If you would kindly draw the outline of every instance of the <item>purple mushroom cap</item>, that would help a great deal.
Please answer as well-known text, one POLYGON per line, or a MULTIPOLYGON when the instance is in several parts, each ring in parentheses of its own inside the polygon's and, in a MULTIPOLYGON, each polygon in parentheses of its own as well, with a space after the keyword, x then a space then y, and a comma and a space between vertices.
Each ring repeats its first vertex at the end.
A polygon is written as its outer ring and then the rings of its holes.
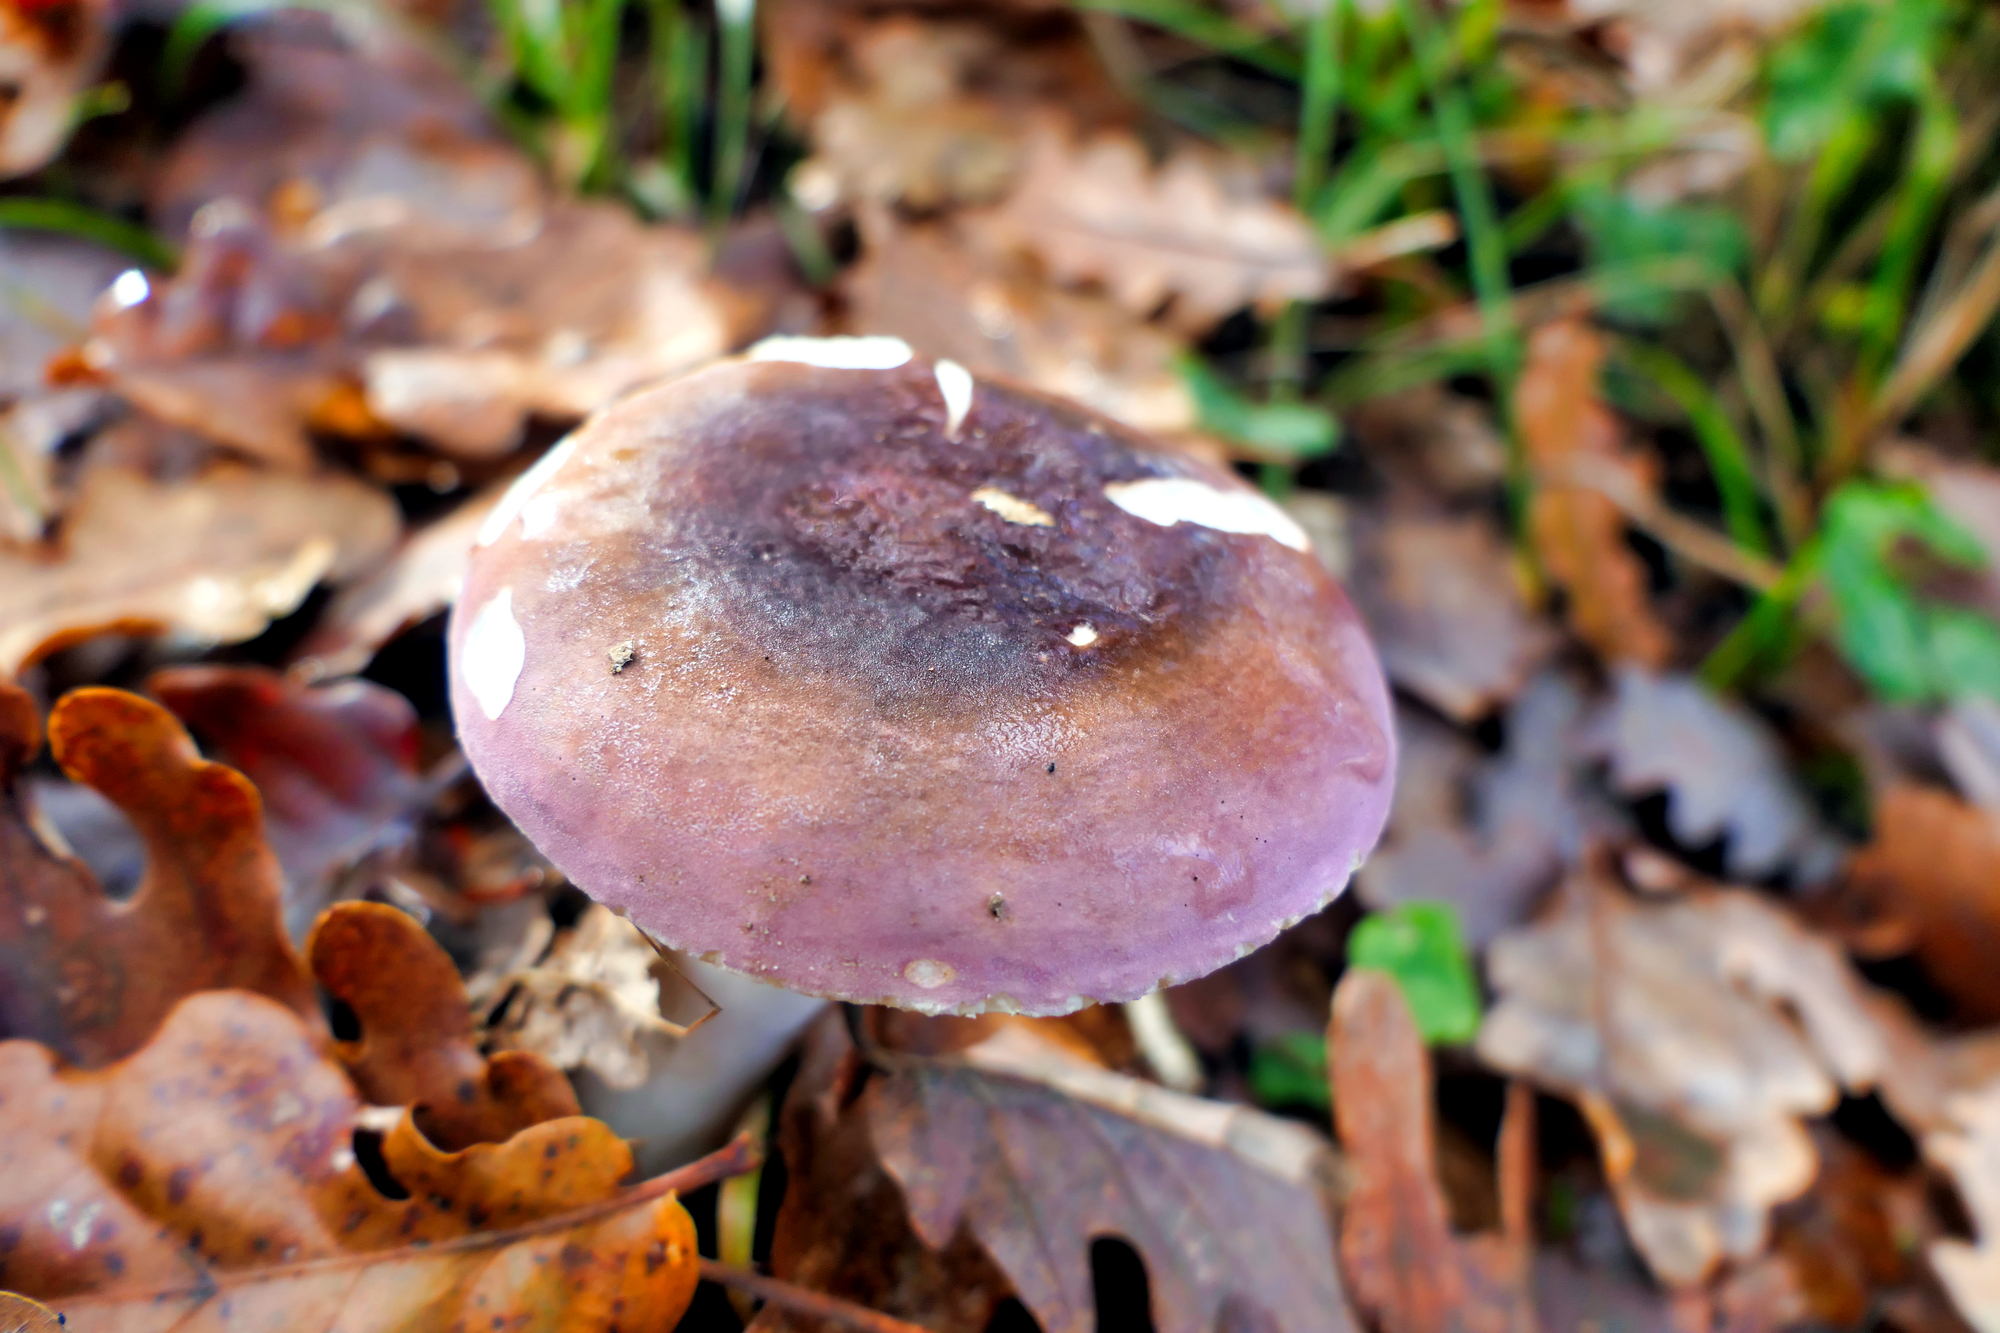
POLYGON ((1395 752, 1387 687, 1363 627, 1293 521, 1233 475, 1071 404, 915 357, 896 339, 783 339, 617 404, 569 437, 514 486, 483 529, 450 629, 452 701, 464 750, 493 798, 572 881, 668 945, 796 992, 938 1012, 1064 1013, 1202 975, 1248 952, 1337 896, 1381 832, 1390 802, 1395 752))

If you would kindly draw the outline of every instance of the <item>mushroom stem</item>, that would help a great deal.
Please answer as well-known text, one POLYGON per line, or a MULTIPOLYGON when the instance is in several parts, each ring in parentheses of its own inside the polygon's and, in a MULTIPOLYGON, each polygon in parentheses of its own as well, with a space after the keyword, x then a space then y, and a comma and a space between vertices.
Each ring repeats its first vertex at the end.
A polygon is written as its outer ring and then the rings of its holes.
POLYGON ((1138 1051, 1164 1085, 1177 1092, 1198 1093, 1205 1079, 1198 1054, 1178 1028, 1166 1003, 1164 992, 1156 990, 1122 1006, 1138 1051))
POLYGON ((783 1058, 798 1035, 829 1002, 776 988, 676 952, 669 954, 676 968, 713 1000, 720 1012, 655 1055, 647 1081, 632 1089, 612 1089, 586 1073, 576 1079, 583 1111, 604 1121, 623 1136, 637 1140, 640 1174, 648 1176, 692 1160, 725 1141, 742 1111, 783 1058))

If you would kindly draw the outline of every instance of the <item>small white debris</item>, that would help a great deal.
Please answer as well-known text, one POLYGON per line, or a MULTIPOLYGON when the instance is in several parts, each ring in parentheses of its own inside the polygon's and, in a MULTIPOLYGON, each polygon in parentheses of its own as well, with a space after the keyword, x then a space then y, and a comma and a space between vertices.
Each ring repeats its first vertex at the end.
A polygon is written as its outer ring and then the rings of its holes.
POLYGON ((794 336, 774 336, 763 340, 751 347, 747 355, 749 360, 790 362, 831 369, 888 370, 905 365, 914 353, 908 343, 897 337, 877 336, 818 338, 794 336))
POLYGON ((1056 524, 1054 517, 1032 503, 995 487, 983 486, 972 492, 970 499, 1010 523, 1027 526, 1052 527, 1056 524))
POLYGON ((930 959, 917 959, 908 964, 904 970, 904 977, 913 984, 924 989, 934 989, 953 981, 956 976, 955 969, 946 963, 930 959))
POLYGON ((627 639, 607 650, 607 656, 612 674, 619 674, 635 657, 635 640, 627 639))
POLYGON ((1166 477, 1108 484, 1103 490, 1107 498, 1124 511, 1159 526, 1170 527, 1184 521, 1223 532, 1267 536, 1301 553, 1310 550, 1310 539, 1298 523, 1262 495, 1250 490, 1222 490, 1191 478, 1166 477))
POLYGON ((1066 641, 1072 645, 1079 648, 1088 647, 1097 642, 1100 636, 1093 626, 1086 622, 1077 624, 1066 636, 1066 641))
POLYGON ((972 374, 957 362, 944 358, 935 363, 934 375, 947 410, 946 438, 957 440, 962 425, 972 406, 975 384, 972 374))
MULTIPOLYGON (((477 537, 477 545, 482 548, 490 545, 500 537, 544 485, 551 480, 575 452, 579 436, 572 434, 557 444, 514 482, 482 524, 477 537)), ((546 508, 546 518, 553 519, 553 508, 546 508)))
POLYGON ((498 719, 510 702, 519 676, 525 664, 525 637, 511 609, 511 588, 504 589, 476 614, 466 632, 461 657, 461 671, 465 684, 490 722, 498 719))

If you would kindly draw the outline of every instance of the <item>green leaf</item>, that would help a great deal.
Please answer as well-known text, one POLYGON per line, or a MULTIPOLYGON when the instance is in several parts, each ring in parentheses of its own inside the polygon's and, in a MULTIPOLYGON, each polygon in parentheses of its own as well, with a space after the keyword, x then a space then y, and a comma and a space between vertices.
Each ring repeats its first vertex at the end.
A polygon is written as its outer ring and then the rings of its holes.
POLYGON ((1774 50, 1768 62, 1764 122, 1771 151, 1782 160, 1802 161, 1822 147, 1857 107, 1872 107, 1917 96, 1930 78, 1949 27, 1952 8, 1941 0, 1900 0, 1884 5, 1861 0, 1827 8, 1774 50))
POLYGON ((1324 408, 1298 401, 1255 403, 1234 389, 1204 363, 1194 357, 1184 357, 1177 368, 1193 396, 1202 428, 1283 460, 1308 458, 1332 452, 1339 441, 1337 420, 1324 408))
POLYGON ((1478 1031, 1482 1007, 1457 913, 1448 903, 1412 902, 1366 917, 1356 926, 1348 942, 1349 966, 1367 967, 1387 973, 1400 984, 1426 1042, 1458 1044, 1470 1041, 1478 1031))
POLYGON ((1835 610, 1838 644, 1844 656, 1879 695, 1893 702, 1924 702, 1974 693, 2000 697, 2000 627, 1977 611, 1921 598, 1895 565, 1899 547, 1912 543, 1944 563, 1975 569, 1987 563, 1979 542, 1933 504, 1926 492, 1914 485, 1852 481, 1830 496, 1823 516, 1821 572, 1835 610))
MULTIPOLYGON (((1650 206, 1617 189, 1601 184, 1572 191, 1572 213, 1589 246, 1593 262, 1600 267, 1637 266, 1668 258, 1693 259, 1718 278, 1741 270, 1749 250, 1743 225, 1735 213, 1720 206, 1681 204, 1650 206)), ((1671 316, 1674 293, 1664 290, 1637 289, 1610 302, 1609 313, 1636 321, 1659 322, 1671 316)))
POLYGON ((1256 1048, 1252 1054, 1248 1077, 1252 1094, 1258 1103, 1267 1107, 1310 1107, 1325 1112, 1331 1105, 1326 1041, 1323 1034, 1297 1032, 1284 1034, 1256 1048))

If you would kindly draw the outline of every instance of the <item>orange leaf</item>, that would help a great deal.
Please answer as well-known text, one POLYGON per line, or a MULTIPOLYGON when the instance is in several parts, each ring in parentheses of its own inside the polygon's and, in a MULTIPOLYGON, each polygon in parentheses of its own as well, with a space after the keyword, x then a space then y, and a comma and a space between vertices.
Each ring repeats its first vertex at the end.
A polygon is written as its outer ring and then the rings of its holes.
POLYGON ((80 862, 52 853, 32 831, 15 786, 18 774, 40 747, 34 705, 24 691, 0 682, 0 1035, 32 1037, 86 1068, 111 1062, 140 1048, 175 1001, 198 990, 232 987, 268 994, 318 1025, 318 1009, 309 980, 279 923, 279 870, 262 836, 261 804, 255 788, 236 771, 200 759, 181 725, 159 705, 123 691, 98 688, 75 690, 58 702, 49 719, 50 747, 68 776, 101 792, 123 811, 146 841, 149 864, 136 894, 126 902, 110 901, 80 862))
POLYGON ((1547 323, 1534 333, 1515 404, 1527 458, 1540 477, 1528 514, 1529 535, 1550 578, 1567 593, 1567 616, 1575 633, 1604 659, 1662 665, 1671 652, 1671 639, 1648 605, 1646 569, 1624 542, 1624 521, 1614 502, 1596 490, 1565 483, 1564 474, 1581 458, 1622 467, 1637 466, 1623 453, 1619 422, 1597 395, 1597 374, 1605 352, 1600 335, 1580 318, 1547 323))
POLYGON ((415 920, 399 910, 381 904, 343 903, 331 908, 319 920, 305 946, 313 971, 323 988, 351 1009, 362 1030, 357 1039, 340 1043, 337 1051, 362 1090, 378 1104, 416 1106, 424 1132, 446 1147, 504 1140, 529 1125, 579 1113, 574 1091, 560 1070, 528 1051, 503 1051, 487 1060, 476 1046, 473 1017, 461 980, 447 953, 415 920))
POLYGON ((614 1305, 641 1326, 670 1326, 692 1292, 695 1262, 692 1228, 679 1205, 652 1186, 621 1194, 617 1183, 633 1169, 629 1147, 601 1122, 573 1116, 536 1125, 503 1142, 446 1153, 425 1141, 408 1112, 381 1143, 379 1167, 396 1198, 377 1187, 356 1150, 361 1099, 300 1018, 270 1000, 241 992, 208 992, 185 999, 168 1015, 155 1039, 129 1059, 96 1071, 61 1070, 46 1048, 27 1041, 0 1042, 0 1230, 13 1241, 0 1260, 0 1283, 56 1304, 78 1328, 252 1327, 323 1328, 339 1313, 354 1327, 448 1327, 453 1319, 540 1316, 509 1327, 609 1327, 614 1305))

